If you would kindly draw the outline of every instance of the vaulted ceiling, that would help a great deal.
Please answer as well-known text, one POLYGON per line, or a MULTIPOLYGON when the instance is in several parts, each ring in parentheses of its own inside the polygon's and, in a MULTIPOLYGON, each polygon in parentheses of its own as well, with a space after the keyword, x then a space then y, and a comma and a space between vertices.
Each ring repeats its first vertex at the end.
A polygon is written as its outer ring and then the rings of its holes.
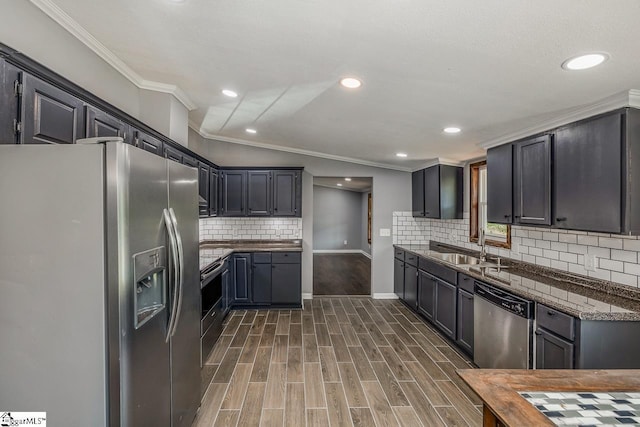
POLYGON ((310 151, 403 167, 437 158, 465 160, 483 153, 477 144, 526 128, 575 108, 629 89, 640 88, 640 2, 636 0, 483 0, 185 0, 179 3, 171 0, 51 0, 143 78, 179 86, 197 107, 190 112, 191 125, 206 135, 310 151), (595 69, 571 72, 559 67, 566 58, 591 51, 606 51, 611 59, 595 69), (341 77, 356 76, 364 82, 361 88, 351 91, 338 85, 341 77), (463 129, 458 135, 443 134, 442 128, 454 125, 463 129), (232 89, 240 95, 235 99, 221 95, 221 89, 232 89), (399 150, 408 154, 406 160, 394 156, 399 150), (246 133, 245 128, 255 128, 255 134, 246 133))

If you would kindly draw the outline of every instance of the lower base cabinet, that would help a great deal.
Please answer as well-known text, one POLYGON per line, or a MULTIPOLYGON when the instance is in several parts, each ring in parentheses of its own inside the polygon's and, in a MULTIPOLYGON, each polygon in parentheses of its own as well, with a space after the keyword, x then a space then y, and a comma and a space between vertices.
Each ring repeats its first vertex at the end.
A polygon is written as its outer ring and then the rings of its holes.
POLYGON ((574 369, 574 344, 551 333, 543 329, 538 328, 535 333, 536 347, 536 369, 574 369))
POLYGON ((404 299, 404 283, 405 265, 404 261, 398 258, 394 258, 394 292, 399 299, 404 299))
POLYGON ((405 262, 404 287, 404 299, 405 303, 411 307, 412 309, 416 310, 418 305, 418 268, 405 262))
POLYGON ((436 295, 435 322, 440 328, 445 335, 454 340, 456 337, 457 303, 457 287, 441 280, 436 280, 436 295))
POLYGON ((430 320, 434 321, 437 279, 421 270, 419 272, 418 295, 418 311, 430 320))
POLYGON ((474 330, 474 294, 462 289, 458 289, 457 308, 457 336, 456 343, 465 351, 469 354, 473 354, 474 330))
POLYGON ((274 263, 272 266, 272 281, 271 296, 272 304, 295 305, 301 304, 301 264, 297 263, 296 264, 274 263))

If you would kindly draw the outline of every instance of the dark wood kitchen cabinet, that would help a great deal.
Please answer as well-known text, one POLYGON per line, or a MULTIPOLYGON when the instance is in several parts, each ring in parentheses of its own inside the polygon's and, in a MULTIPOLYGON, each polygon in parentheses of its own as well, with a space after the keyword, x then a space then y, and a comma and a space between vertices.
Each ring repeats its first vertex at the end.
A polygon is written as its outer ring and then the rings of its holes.
POLYGON ((436 305, 436 289, 438 280, 434 277, 420 269, 419 274, 419 279, 418 302, 417 311, 432 321, 434 322, 436 305))
POLYGON ((272 172, 273 180, 273 216, 284 216, 301 217, 301 192, 302 188, 301 183, 301 170, 275 170, 272 172))
POLYGON ((272 300, 272 272, 271 253, 253 253, 252 276, 252 303, 257 304, 271 304, 272 300))
POLYGON ((182 159, 183 154, 181 151, 173 147, 169 146, 165 146, 164 149, 164 157, 168 159, 182 164, 183 162, 183 157, 182 159))
POLYGON ((213 167, 210 167, 209 182, 209 196, 208 200, 209 204, 209 216, 217 216, 219 207, 219 170, 213 167))
POLYGON ((456 324, 457 332, 456 343, 466 352, 471 355, 473 354, 474 332, 474 294, 464 289, 458 288, 457 309, 457 320, 456 324))
POLYGON ((209 216, 210 208, 210 167, 206 164, 200 162, 198 169, 199 173, 198 177, 199 189, 199 217, 205 217, 209 216))
POLYGON ((394 258, 394 292, 398 297, 399 299, 404 300, 404 289, 405 269, 405 265, 404 261, 398 258, 394 258))
MULTIPOLYGON (((555 215, 555 227, 576 230, 618 233, 625 231, 623 220, 623 201, 626 187, 637 187, 637 181, 632 181, 634 176, 628 175, 624 160, 636 157, 640 154, 638 138, 638 124, 634 128, 636 140, 631 139, 623 140, 623 120, 628 119, 622 112, 617 112, 567 126, 556 131, 553 151, 555 164, 553 178, 555 215), (625 153, 625 141, 629 144, 630 153, 625 153)), ((640 202, 636 196, 630 207, 637 207, 640 202)))
POLYGON ((444 165, 435 165, 412 174, 412 210, 413 216, 437 219, 462 219, 463 201, 463 168, 454 166, 444 165))
POLYGON ((234 286, 233 302, 237 304, 247 304, 252 302, 251 287, 251 253, 237 253, 232 256, 231 263, 231 270, 234 286))
POLYGON ((571 342, 548 332, 543 329, 537 329, 535 333, 536 345, 536 369, 573 369, 574 365, 574 343, 571 342))
POLYGON ((455 340, 456 334, 456 326, 457 314, 456 310, 457 306, 457 288, 456 286, 441 280, 436 280, 436 294, 435 301, 436 301, 434 321, 444 334, 448 337, 455 340))
POLYGON ((291 305, 298 306, 302 303, 301 294, 301 270, 300 253, 289 253, 290 260, 283 259, 284 253, 279 253, 277 257, 274 256, 272 267, 272 291, 271 300, 273 305, 291 305))
POLYGON ((20 91, 22 95, 21 128, 21 142, 25 144, 73 144, 77 139, 84 138, 85 134, 84 127, 85 123, 84 116, 84 102, 73 95, 27 73, 22 73, 23 79, 20 91))
POLYGON ((425 171, 424 169, 417 171, 412 173, 412 213, 414 217, 425 217, 424 196, 425 192, 424 185, 424 175, 425 171))
POLYGON ((487 221, 492 223, 511 224, 513 221, 513 151, 512 144, 504 144, 487 150, 487 221))
POLYGON ((550 134, 514 143, 514 223, 519 224, 542 225, 551 225, 551 156, 552 142, 550 134))
POLYGON ((107 113, 104 112, 90 105, 85 105, 85 112, 86 124, 85 133, 85 137, 89 138, 94 137, 122 137, 127 143, 128 134, 128 126, 123 122, 107 113))
POLYGON ((146 133, 132 128, 132 132, 134 132, 134 145, 144 150, 160 156, 163 156, 165 152, 163 142, 159 139, 152 136, 146 133))
POLYGON ((410 264, 405 262, 404 285, 404 302, 415 311, 418 306, 418 270, 416 266, 410 264))
POLYGON ((18 142, 19 133, 16 127, 18 123, 18 105, 19 97, 17 85, 21 77, 21 71, 17 68, 0 58, 0 144, 14 144, 18 142))
POLYGON ((247 173, 243 170, 228 170, 220 172, 221 191, 222 193, 220 211, 221 216, 246 216, 246 205, 245 201, 246 197, 246 181, 247 173))
POLYGON ((252 216, 270 216, 272 212, 271 210, 272 192, 271 171, 263 171, 251 170, 247 172, 247 215, 252 216))

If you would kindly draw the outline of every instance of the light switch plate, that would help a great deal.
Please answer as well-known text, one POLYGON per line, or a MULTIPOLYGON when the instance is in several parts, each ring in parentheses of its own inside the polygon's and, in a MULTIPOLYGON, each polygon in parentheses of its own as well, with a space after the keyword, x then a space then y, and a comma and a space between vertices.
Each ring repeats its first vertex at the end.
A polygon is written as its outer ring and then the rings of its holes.
POLYGON ((595 271, 596 269, 597 263, 598 261, 596 256, 591 254, 585 254, 584 257, 584 264, 585 270, 590 271, 595 271))
POLYGON ((379 235, 382 237, 387 237, 391 236, 391 230, 387 228, 381 228, 379 231, 379 235))

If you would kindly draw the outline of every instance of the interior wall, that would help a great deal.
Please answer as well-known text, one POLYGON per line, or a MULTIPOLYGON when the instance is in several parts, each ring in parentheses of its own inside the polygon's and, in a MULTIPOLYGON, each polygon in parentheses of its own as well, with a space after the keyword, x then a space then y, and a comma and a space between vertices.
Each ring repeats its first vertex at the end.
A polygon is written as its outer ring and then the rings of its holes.
POLYGON ((372 185, 375 190, 373 201, 372 277, 372 291, 375 297, 393 297, 393 245, 391 236, 380 236, 380 229, 392 229, 392 211, 409 211, 411 204, 411 174, 407 172, 374 167, 267 149, 201 138, 196 132, 190 131, 189 148, 220 166, 261 166, 266 167, 287 166, 291 167, 296 166, 304 167, 303 182, 303 293, 307 296, 312 295, 313 285, 313 214, 313 176, 362 176, 373 177, 372 185))
POLYGON ((313 250, 361 250, 362 238, 362 193, 351 191, 314 185, 313 190, 314 208, 313 215, 313 250))
POLYGON ((138 87, 127 79, 29 1, 4 0, 1 7, 4 18, 0 28, 0 41, 12 48, 18 50, 99 97, 137 118, 140 112, 138 87))

